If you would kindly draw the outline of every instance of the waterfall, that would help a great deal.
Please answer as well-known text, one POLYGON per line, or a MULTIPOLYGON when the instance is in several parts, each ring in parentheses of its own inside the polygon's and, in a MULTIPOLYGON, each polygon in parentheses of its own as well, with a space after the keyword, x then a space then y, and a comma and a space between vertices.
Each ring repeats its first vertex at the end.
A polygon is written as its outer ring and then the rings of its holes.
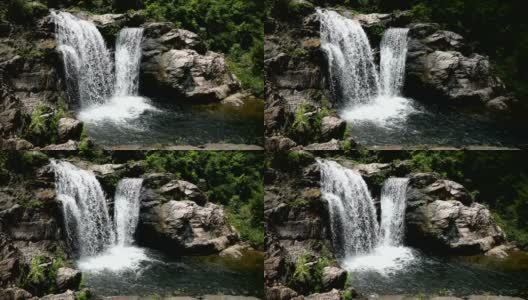
POLYGON ((320 18, 321 44, 322 49, 327 57, 330 78, 330 82, 334 95, 338 98, 346 102, 347 106, 353 106, 359 104, 365 104, 370 102, 378 96, 380 87, 377 69, 374 60, 372 51, 367 36, 358 21, 346 18, 334 11, 318 9, 318 13, 320 18))
POLYGON ((383 185, 381 195, 381 218, 380 245, 389 246, 398 246, 402 244, 404 236, 404 227, 406 203, 406 194, 408 182, 408 178, 388 178, 383 185))
POLYGON ((56 29, 56 38, 59 51, 62 53, 66 71, 66 80, 70 97, 74 98, 78 97, 81 106, 85 106, 104 103, 113 93, 113 65, 110 53, 106 46, 103 38, 93 23, 78 18, 67 12, 58 12, 52 11, 51 16, 54 21, 56 29))
POLYGON ((55 174, 55 181, 57 197, 62 203, 66 230, 69 235, 69 238, 73 240, 75 246, 79 249, 81 257, 95 255, 101 251, 114 241, 114 234, 104 194, 100 185, 93 173, 80 169, 68 162, 62 161, 52 160, 51 165, 55 174))
POLYGON ((116 226, 116 231, 117 245, 122 246, 131 245, 134 241, 133 237, 139 220, 140 200, 140 194, 143 181, 142 179, 134 179, 127 178, 120 180, 117 186, 114 199, 115 199, 114 206, 114 218, 116 226))
POLYGON ((332 237, 336 254, 341 259, 345 259, 356 255, 370 252, 377 243, 379 226, 377 220, 376 210, 365 181, 357 171, 345 168, 333 161, 319 159, 318 161, 321 171, 321 186, 323 198, 328 202, 332 237))
POLYGON ((140 63, 142 53, 141 48, 141 43, 143 35, 143 28, 125 28, 120 31, 116 44, 115 60, 116 64, 116 75, 115 96, 121 96, 138 95, 140 63))
POLYGON ((381 52, 380 73, 382 93, 385 96, 393 97, 400 96, 402 88, 403 88, 407 53, 407 36, 409 29, 403 28, 389 28, 384 34, 381 43, 381 52))

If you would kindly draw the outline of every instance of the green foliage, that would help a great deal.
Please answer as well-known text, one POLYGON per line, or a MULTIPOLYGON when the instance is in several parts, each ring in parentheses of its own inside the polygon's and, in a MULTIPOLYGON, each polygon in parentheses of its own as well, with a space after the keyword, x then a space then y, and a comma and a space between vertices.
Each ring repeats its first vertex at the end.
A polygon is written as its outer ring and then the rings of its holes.
POLYGON ((308 265, 309 253, 305 253, 299 257, 296 263, 295 268, 293 275, 293 279, 298 282, 301 283, 308 283, 311 278, 310 269, 308 265))
POLYGON ((419 4, 414 5, 411 10, 413 17, 416 21, 423 22, 428 22, 431 20, 432 14, 432 9, 423 3, 419 3, 419 4))
POLYGON ((38 1, 18 0, 10 0, 7 11, 7 15, 10 20, 16 23, 23 24, 28 24, 33 22, 37 19, 44 16, 48 13, 48 9, 46 5, 38 1))
POLYGON ((75 299, 78 300, 87 300, 89 298, 89 294, 87 290, 82 290, 75 293, 75 299))
POLYGON ((263 74, 263 57, 264 29, 263 25, 264 11, 263 2, 259 0, 172 0, 145 0, 145 6, 146 16, 151 19, 159 21, 169 21, 174 23, 176 27, 183 28, 198 33, 210 50, 223 52, 228 54, 230 68, 240 79, 244 88, 249 89, 258 96, 263 96, 264 79, 263 74))
POLYGON ((444 177, 448 177, 454 180, 462 179, 464 175, 459 168, 459 164, 463 161, 465 155, 463 151, 453 151, 453 153, 449 155, 445 155, 442 151, 415 151, 412 155, 411 161, 413 168, 423 172, 436 172, 444 177))
POLYGON ((46 154, 43 153, 38 151, 23 151, 25 152, 21 152, 20 161, 19 161, 21 169, 22 168, 28 170, 32 170, 43 166, 48 163, 49 160, 46 154))
POLYGON ((308 105, 306 102, 302 102, 299 106, 295 114, 294 121, 292 125, 293 128, 297 130, 302 130, 308 127, 309 122, 309 118, 306 114, 308 109, 308 105))
POLYGON ((44 266, 43 265, 45 261, 44 257, 38 256, 32 260, 30 267, 30 270, 27 276, 27 280, 28 284, 37 285, 39 285, 43 283, 46 279, 46 270, 44 266))
POLYGON ((298 0, 290 0, 288 3, 288 12, 291 16, 295 17, 296 16, 304 16, 309 14, 313 12, 314 10, 314 5, 308 1, 298 0))
POLYGON ((328 258, 324 256, 320 258, 313 265, 310 261, 310 254, 306 252, 298 258, 295 267, 292 277, 293 286, 300 290, 300 291, 312 293, 313 292, 322 292, 322 282, 323 272, 324 268, 335 264, 328 258))
POLYGON ((60 119, 67 116, 67 111, 63 100, 59 99, 55 112, 48 107, 41 103, 39 103, 33 112, 31 117, 31 121, 24 135, 28 140, 37 145, 55 143, 59 141, 58 128, 60 119))
POLYGON ((343 300, 351 300, 353 299, 353 295, 351 290, 349 289, 347 289, 343 291, 340 294, 340 299, 343 300))
POLYGON ((175 177, 195 183, 204 191, 210 201, 222 204, 227 206, 229 220, 239 231, 242 237, 259 247, 263 245, 264 237, 263 224, 264 220, 263 211, 263 168, 264 162, 262 153, 250 152, 181 151, 171 152, 154 151, 147 153, 144 162, 146 169, 155 172, 171 172, 175 177))

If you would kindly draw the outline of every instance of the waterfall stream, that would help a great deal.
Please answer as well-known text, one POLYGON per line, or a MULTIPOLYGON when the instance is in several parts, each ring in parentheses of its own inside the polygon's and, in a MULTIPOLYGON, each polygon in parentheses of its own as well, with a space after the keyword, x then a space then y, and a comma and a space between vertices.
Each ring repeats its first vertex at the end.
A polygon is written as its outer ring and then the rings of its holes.
POLYGON ((402 244, 404 236, 404 227, 406 203, 406 194, 408 182, 408 178, 388 178, 383 185, 381 195, 381 215, 380 240, 378 244, 388 246, 398 246, 402 244))
POLYGON ((330 226, 335 253, 343 268, 350 270, 374 270, 380 273, 384 273, 403 268, 407 263, 413 260, 414 255, 410 248, 401 246, 404 234, 403 227, 405 219, 405 211, 406 193, 408 178, 389 178, 384 183, 381 196, 381 228, 378 224, 376 211, 373 200, 366 184, 359 172, 344 167, 334 161, 317 159, 321 172, 321 189, 323 197, 328 203, 330 226))
POLYGON ((405 28, 389 28, 383 36, 380 47, 381 54, 380 71, 381 85, 382 95, 389 97, 393 97, 400 96, 404 81, 406 61, 407 51, 407 36, 409 29, 405 28))
POLYGON ((113 64, 110 53, 106 46, 104 39, 94 24, 88 21, 80 19, 67 12, 58 12, 52 11, 51 16, 54 20, 56 28, 56 38, 59 51, 63 54, 63 58, 66 72, 69 97, 73 99, 77 99, 81 106, 86 106, 105 103, 108 98, 112 96, 114 79, 113 70, 113 64))
POLYGON ((371 48, 367 36, 358 21, 343 17, 335 11, 318 9, 318 13, 320 17, 321 27, 321 47, 327 57, 329 69, 330 81, 335 96, 346 102, 345 106, 351 106, 368 103, 375 99, 378 95, 380 87, 378 75, 371 48))
POLYGON ((417 112, 411 99, 407 99, 400 96, 404 81, 405 66, 407 51, 407 37, 408 29, 396 28, 390 28, 384 34, 380 47, 380 67, 379 74, 368 38, 359 21, 347 18, 334 11, 321 9, 317 11, 320 18, 321 49, 325 52, 328 68, 329 85, 337 102, 341 102, 341 109, 339 113, 342 118, 357 125, 369 124, 373 123, 378 126, 389 129, 394 128, 401 129, 408 115, 417 112))
POLYGON ((79 249, 81 257, 95 255, 103 250, 114 241, 115 236, 109 215, 106 200, 100 184, 92 173, 78 168, 70 163, 65 161, 52 160, 51 165, 55 174, 56 189, 57 197, 63 204, 63 208, 66 228, 67 232, 75 247, 79 249))
POLYGON ((141 48, 141 43, 143 36, 143 28, 125 28, 120 31, 116 43, 115 62, 116 60, 116 77, 115 96, 121 96, 138 95, 140 63, 142 53, 141 48))
POLYGON ((119 181, 115 193, 114 218, 115 228, 109 216, 108 209, 104 193, 98 181, 93 173, 79 168, 68 162, 64 161, 52 160, 51 165, 55 173, 56 191, 58 200, 62 202, 65 227, 68 239, 79 252, 79 258, 78 265, 81 270, 91 272, 111 271, 116 272, 131 269, 136 269, 140 267, 140 263, 149 259, 145 253, 144 249, 133 246, 133 236, 136 229, 139 217, 140 201, 140 196, 143 180, 126 178, 119 181))
POLYGON ((340 165, 336 162, 328 160, 317 160, 321 169, 321 186, 323 197, 329 204, 329 212, 332 237, 336 254, 338 258, 345 259, 361 254, 369 253, 377 244, 379 226, 377 220, 375 207, 366 184, 361 176, 357 171, 345 168, 340 165))
POLYGON ((117 245, 123 246, 130 245, 135 241, 133 237, 136 229, 139 218, 140 202, 140 194, 143 181, 142 179, 135 179, 125 178, 118 183, 115 194, 114 209, 114 218, 116 226, 116 231, 117 245))

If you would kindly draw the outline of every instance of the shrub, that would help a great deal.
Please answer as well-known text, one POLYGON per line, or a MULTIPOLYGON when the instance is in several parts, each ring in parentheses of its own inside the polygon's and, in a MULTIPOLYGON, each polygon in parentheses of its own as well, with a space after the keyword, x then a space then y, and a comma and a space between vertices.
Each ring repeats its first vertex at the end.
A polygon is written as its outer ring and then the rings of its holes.
POLYGON ((34 22, 37 19, 44 16, 48 13, 48 9, 46 5, 42 3, 37 1, 17 0, 11 0, 10 5, 9 3, 7 14, 11 20, 15 22, 15 23, 26 24, 34 22))
POLYGON ((422 3, 414 5, 411 9, 411 12, 415 21, 422 22, 428 22, 431 20, 432 16, 432 9, 428 6, 422 3))

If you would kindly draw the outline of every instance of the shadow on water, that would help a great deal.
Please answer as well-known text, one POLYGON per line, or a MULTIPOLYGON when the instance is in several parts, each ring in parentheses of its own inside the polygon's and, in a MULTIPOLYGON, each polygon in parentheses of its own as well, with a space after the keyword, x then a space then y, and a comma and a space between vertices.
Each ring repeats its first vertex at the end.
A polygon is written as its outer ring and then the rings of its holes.
POLYGON ((259 100, 249 100, 239 107, 235 107, 228 105, 216 104, 200 105, 176 104, 166 101, 154 103, 155 110, 147 110, 143 112, 136 118, 116 121, 109 118, 86 122, 89 135, 99 144, 105 146, 132 145, 189 145, 196 146, 211 143, 221 143, 240 144, 263 145, 263 102, 259 100))
POLYGON ((217 256, 194 257, 171 257, 154 250, 147 250, 148 261, 143 261, 138 269, 132 269, 115 272, 104 271, 100 272, 84 273, 87 287, 99 295, 109 296, 120 295, 136 295, 140 296, 157 295, 165 296, 178 295, 198 296, 208 294, 242 295, 264 298, 263 275, 263 254, 259 252, 248 252, 240 259, 225 258, 217 256))
POLYGON ((425 106, 411 99, 407 99, 409 107, 400 114, 396 113, 381 122, 371 120, 367 117, 360 120, 349 120, 350 134, 358 142, 366 146, 388 146, 392 145, 407 146, 425 145, 430 146, 445 146, 458 147, 479 145, 483 146, 506 147, 515 147, 528 143, 528 139, 520 126, 516 126, 474 113, 464 112, 451 108, 441 107, 437 105, 429 105, 425 106))
POLYGON ((370 270, 357 270, 350 273, 351 285, 360 292, 368 294, 376 293, 380 294, 437 295, 464 296, 477 294, 482 295, 500 295, 528 297, 528 253, 517 252, 504 259, 484 256, 458 257, 435 257, 414 250, 414 259, 408 262, 401 268, 383 274, 370 270))

